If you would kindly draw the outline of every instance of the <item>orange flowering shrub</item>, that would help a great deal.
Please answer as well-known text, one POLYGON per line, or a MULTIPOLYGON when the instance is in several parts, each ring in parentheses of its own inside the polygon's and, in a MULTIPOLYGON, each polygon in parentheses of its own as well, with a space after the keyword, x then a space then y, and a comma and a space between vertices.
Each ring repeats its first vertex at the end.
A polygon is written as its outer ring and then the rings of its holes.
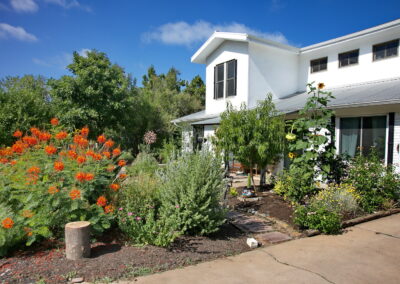
MULTIPOLYGON (((117 200, 117 191, 121 190, 121 184, 116 182, 120 168, 127 163, 123 160, 116 160, 121 154, 120 148, 113 148, 115 143, 104 135, 100 135, 95 142, 88 140, 89 126, 73 132, 67 132, 59 122, 57 118, 53 118, 49 124, 49 129, 44 130, 34 127, 25 133, 17 130, 12 134, 16 142, 10 147, 0 148, 0 209, 0 256, 4 255, 9 248, 24 242, 29 245, 42 238, 57 237, 62 236, 64 227, 67 222, 82 220, 90 221, 95 232, 99 233, 110 227, 114 219, 115 204, 117 200)), ((125 177, 119 176, 119 181, 125 177)))

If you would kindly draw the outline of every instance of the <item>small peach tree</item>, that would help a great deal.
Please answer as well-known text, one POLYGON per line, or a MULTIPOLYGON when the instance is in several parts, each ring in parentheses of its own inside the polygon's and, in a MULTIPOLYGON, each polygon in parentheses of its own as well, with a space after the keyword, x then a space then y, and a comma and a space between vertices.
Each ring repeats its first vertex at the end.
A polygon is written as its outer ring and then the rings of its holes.
POLYGON ((63 229, 67 222, 82 220, 90 221, 95 233, 100 233, 109 228, 113 220, 117 193, 121 189, 120 181, 127 175, 118 174, 120 167, 125 166, 125 161, 120 159, 121 151, 112 140, 100 135, 96 141, 88 141, 89 128, 85 127, 72 133, 67 132, 59 123, 57 118, 52 118, 48 131, 33 127, 26 133, 16 130, 13 135, 15 140, 13 146, 0 149, 0 205, 2 209, 0 213, 0 256, 6 254, 9 249, 23 242, 28 246, 44 238, 58 237, 62 235, 63 229))

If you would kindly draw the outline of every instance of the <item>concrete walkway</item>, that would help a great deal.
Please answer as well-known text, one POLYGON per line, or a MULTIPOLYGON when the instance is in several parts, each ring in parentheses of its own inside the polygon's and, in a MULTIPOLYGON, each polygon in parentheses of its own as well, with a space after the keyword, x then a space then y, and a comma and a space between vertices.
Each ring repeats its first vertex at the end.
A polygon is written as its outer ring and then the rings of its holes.
POLYGON ((400 283, 400 213, 391 216, 358 225, 347 229, 342 235, 332 236, 321 235, 316 237, 300 239, 264 248, 257 249, 253 251, 239 255, 166 272, 138 278, 133 283, 172 283, 176 284, 215 283, 350 283, 400 283))

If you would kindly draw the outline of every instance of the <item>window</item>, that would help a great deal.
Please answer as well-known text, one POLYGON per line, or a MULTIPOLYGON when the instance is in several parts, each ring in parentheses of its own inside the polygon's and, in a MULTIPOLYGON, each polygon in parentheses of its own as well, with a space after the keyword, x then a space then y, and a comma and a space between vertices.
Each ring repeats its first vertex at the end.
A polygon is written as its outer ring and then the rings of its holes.
POLYGON ((398 53, 399 39, 395 40, 379 44, 373 46, 373 59, 374 61, 382 59, 387 58, 393 57, 398 55, 398 53))
POLYGON ((319 72, 320 71, 327 70, 327 62, 328 58, 326 57, 318 59, 313 60, 312 59, 310 63, 311 69, 311 73, 319 72))
POLYGON ((386 116, 374 116, 372 117, 363 117, 341 118, 340 123, 340 153, 346 153, 353 158, 359 150, 363 155, 370 153, 372 146, 377 150, 378 154, 381 159, 385 159, 386 137, 386 116))
POLYGON ((360 50, 354 50, 352 51, 351 51, 339 54, 339 68, 351 65, 356 64, 358 63, 359 51, 360 50))
POLYGON ((237 67, 237 60, 232 60, 219 64, 214 67, 214 99, 217 99, 230 96, 235 96, 236 94, 237 67))

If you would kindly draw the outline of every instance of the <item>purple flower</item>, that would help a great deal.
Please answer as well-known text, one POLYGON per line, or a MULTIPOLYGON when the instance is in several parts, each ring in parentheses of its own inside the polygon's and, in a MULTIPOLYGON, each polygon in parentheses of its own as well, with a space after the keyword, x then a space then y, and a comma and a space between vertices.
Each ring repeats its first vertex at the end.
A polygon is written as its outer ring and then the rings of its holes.
POLYGON ((132 212, 128 212, 128 216, 132 216, 134 214, 132 212))

